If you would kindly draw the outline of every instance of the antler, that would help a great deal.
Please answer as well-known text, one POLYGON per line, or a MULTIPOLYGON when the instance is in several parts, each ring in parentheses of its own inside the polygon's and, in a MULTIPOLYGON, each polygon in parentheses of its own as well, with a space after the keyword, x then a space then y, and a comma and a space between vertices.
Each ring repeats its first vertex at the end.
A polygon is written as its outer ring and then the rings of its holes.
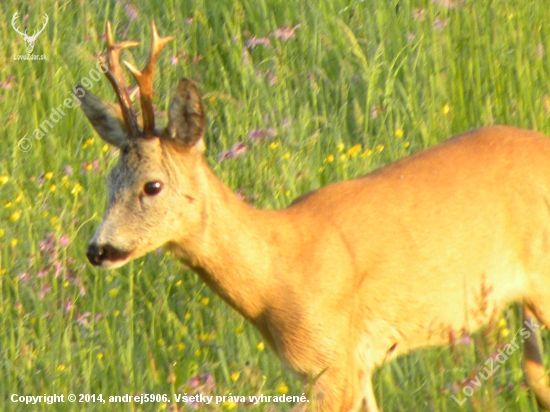
POLYGON ((120 65, 120 52, 124 49, 139 45, 138 41, 124 41, 115 45, 112 30, 111 23, 108 20, 106 27, 105 37, 106 36, 108 60, 109 70, 105 73, 113 87, 118 98, 124 121, 131 136, 138 136, 139 130, 137 118, 132 108, 131 101, 129 97, 127 89, 120 65))
POLYGON ((19 15, 19 13, 17 12, 13 15, 12 20, 12 26, 15 31, 19 34, 24 37, 27 37, 26 30, 24 33, 19 30, 17 26, 16 28, 16 20, 18 19, 19 15))
POLYGON ((47 14, 44 15, 45 21, 42 28, 41 29, 37 31, 35 30, 33 33, 32 38, 36 38, 39 34, 43 32, 49 20, 49 18, 47 14))
POLYGON ((125 60, 124 63, 135 77, 140 89, 140 98, 143 118, 144 136, 147 138, 153 135, 155 126, 154 113, 152 102, 153 80, 153 73, 158 56, 165 45, 173 39, 173 37, 159 37, 154 20, 152 23, 152 42, 149 59, 145 67, 141 72, 134 66, 125 60))

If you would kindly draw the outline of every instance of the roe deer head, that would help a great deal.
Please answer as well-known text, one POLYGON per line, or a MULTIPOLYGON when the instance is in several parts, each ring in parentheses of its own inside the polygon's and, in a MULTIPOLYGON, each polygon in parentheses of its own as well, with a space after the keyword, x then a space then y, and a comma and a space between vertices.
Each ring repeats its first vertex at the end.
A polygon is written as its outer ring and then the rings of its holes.
MULTIPOLYGON (((357 179, 326 186, 277 211, 261 211, 248 206, 214 175, 203 157, 205 122, 201 97, 193 83, 185 79, 179 82, 170 106, 168 126, 163 130, 156 128, 152 104, 153 69, 160 50, 172 38, 160 38, 153 23, 153 43, 149 60, 143 72, 126 63, 138 81, 144 121, 136 120, 120 68, 119 52, 135 42, 115 44, 109 24, 106 35, 109 58, 108 78, 118 95, 119 107, 85 93, 81 107, 101 138, 120 148, 119 160, 108 176, 108 208, 86 252, 91 264, 112 269, 165 244, 218 294, 257 327, 280 359, 298 375, 312 383, 312 403, 295 405, 298 411, 310 405, 317 411, 378 411, 370 377, 377 365, 415 349, 448 343, 449 337, 471 332, 495 318, 508 303, 523 302, 526 320, 535 316, 550 329, 550 140, 534 132, 499 125, 463 134, 357 179)), ((542 407, 550 407, 548 380, 541 362, 536 330, 524 334, 526 377, 542 407)))

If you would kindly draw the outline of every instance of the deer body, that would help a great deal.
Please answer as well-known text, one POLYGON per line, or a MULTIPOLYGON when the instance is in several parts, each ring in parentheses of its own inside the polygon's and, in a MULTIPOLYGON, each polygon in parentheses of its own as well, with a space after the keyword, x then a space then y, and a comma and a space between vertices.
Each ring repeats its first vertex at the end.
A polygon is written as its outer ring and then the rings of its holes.
MULTIPOLYGON (((398 355, 420 348, 439 345, 497 319, 502 309, 511 302, 523 302, 527 319, 534 315, 550 329, 550 141, 539 133, 508 127, 490 127, 463 134, 357 179, 330 185, 298 199, 286 209, 275 211, 256 210, 238 199, 231 190, 214 175, 203 156, 204 115, 199 93, 189 80, 181 80, 170 108, 167 130, 156 131, 151 113, 144 113, 144 131, 135 132, 139 127, 125 103, 127 97, 119 95, 121 111, 87 93, 81 107, 103 138, 121 148, 120 160, 109 176, 109 203, 103 220, 90 243, 87 255, 93 264, 107 268, 117 267, 164 244, 184 263, 194 269, 209 287, 256 326, 281 360, 305 380, 314 381, 312 404, 316 411, 378 411, 370 377, 376 367, 398 355)), ((535 333, 525 340, 527 378, 543 408, 550 405, 548 381, 542 365, 535 333)), ((107 74, 116 89, 122 90, 116 59, 107 74)), ((116 49, 109 32, 107 36, 110 52, 116 49)), ((161 51, 153 46, 150 62, 161 51)), ((142 105, 147 108, 148 97, 142 95, 142 105)), ((295 410, 307 409, 304 403, 295 410)))

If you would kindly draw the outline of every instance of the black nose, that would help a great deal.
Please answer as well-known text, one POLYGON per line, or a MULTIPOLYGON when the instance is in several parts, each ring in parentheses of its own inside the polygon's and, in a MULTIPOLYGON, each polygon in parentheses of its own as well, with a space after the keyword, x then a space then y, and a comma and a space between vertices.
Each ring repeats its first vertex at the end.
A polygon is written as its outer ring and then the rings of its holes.
POLYGON ((95 244, 89 244, 87 250, 86 255, 90 263, 95 266, 99 266, 107 257, 106 249, 102 246, 95 244))

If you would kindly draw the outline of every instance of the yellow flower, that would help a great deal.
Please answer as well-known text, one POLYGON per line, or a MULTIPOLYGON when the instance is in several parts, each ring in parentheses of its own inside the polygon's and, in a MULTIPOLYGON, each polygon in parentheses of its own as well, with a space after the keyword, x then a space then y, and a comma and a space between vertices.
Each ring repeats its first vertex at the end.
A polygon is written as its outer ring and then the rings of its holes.
MULTIPOLYGON (((4 275, 6 273, 6 269, 0 269, 0 275, 4 275)), ((1 309, 0 307, 0 313, 1 311, 2 307, 1 309)))
POLYGON ((165 344, 165 343, 164 339, 160 338, 159 338, 157 342, 159 346, 164 346, 165 344))
POLYGON ((326 163, 331 163, 333 162, 335 158, 333 154, 331 154, 327 156, 325 160, 326 163))
POLYGON ((15 212, 10 216, 10 220, 13 222, 18 221, 21 216, 22 212, 23 211, 19 210, 15 212))
POLYGON ((345 146, 343 143, 339 143, 336 148, 337 150, 337 152, 342 152, 344 150, 345 146))
POLYGON ((54 225, 58 222, 59 218, 57 216, 53 216, 50 220, 50 224, 54 225))
POLYGON ((97 359, 100 360, 103 358, 104 354, 102 353, 98 353, 97 355, 97 359))
POLYGON ((501 329, 507 327, 507 322, 506 318, 501 318, 498 324, 498 327, 501 329))
POLYGON ((5 233, 4 229, 0 228, 0 237, 3 237, 5 233))
POLYGON ((288 152, 287 152, 282 156, 283 160, 288 160, 291 156, 292 155, 288 152))
POLYGON ((372 154, 372 150, 370 149, 366 149, 364 153, 363 151, 362 157, 370 157, 372 154))
POLYGON ((257 344, 257 348, 259 351, 263 351, 265 349, 265 345, 264 342, 260 342, 257 344))
POLYGON ((185 344, 181 342, 177 344, 177 347, 178 351, 182 352, 185 348, 185 344))
POLYGON ((1 175, 0 178, 0 184, 4 185, 5 184, 9 181, 9 176, 5 175, 1 175))
POLYGON ((236 408, 237 407, 237 403, 233 401, 224 401, 223 406, 228 410, 232 410, 236 408))
POLYGON ((102 148, 102 152, 104 153, 108 151, 109 147, 106 143, 102 148))
POLYGON ((409 147, 410 146, 410 142, 406 141, 408 142, 404 142, 403 145, 403 146, 405 149, 409 147))
POLYGON ((444 105, 441 110, 442 114, 447 115, 450 111, 450 106, 448 103, 444 105))
POLYGON ((93 144, 95 139, 94 138, 90 138, 86 140, 82 147, 84 148, 82 149, 85 149, 91 145, 93 144))
POLYGON ((52 184, 49 189, 50 192, 55 192, 57 188, 58 187, 54 184, 52 184))
POLYGON ((397 129, 396 129, 395 133, 395 137, 398 138, 403 138, 404 134, 404 133, 403 129, 399 128, 397 129))
POLYGON ((195 351, 194 355, 195 354, 196 357, 201 356, 202 352, 200 348, 199 348, 195 351))
POLYGON ((187 312, 184 317, 185 320, 189 320, 191 318, 191 314, 188 312, 187 312))
POLYGON ((384 145, 380 144, 378 144, 375 149, 376 153, 381 153, 384 149, 384 145))
POLYGON ((117 317, 120 315, 120 310, 115 310, 114 312, 114 316, 117 317))
POLYGON ((87 163, 85 167, 86 171, 91 171, 93 167, 93 164, 91 163, 87 163))
POLYGON ((175 283, 175 286, 180 286, 182 284, 182 280, 181 279, 179 280, 175 283))
POLYGON ((66 175, 62 177, 61 181, 64 187, 67 188, 69 187, 68 179, 69 181, 68 175, 67 177, 66 175))
POLYGON ((109 294, 111 298, 115 298, 118 294, 118 290, 116 288, 112 288, 109 292, 109 294))
POLYGON ((203 306, 207 306, 209 303, 209 298, 207 297, 205 297, 201 299, 201 303, 203 306))
POLYGON ((17 197, 15 200, 15 203, 20 203, 22 200, 24 196, 25 195, 21 192, 17 197))
POLYGON ((81 185, 78 183, 76 183, 71 192, 71 194, 75 195, 75 196, 83 189, 81 185))
POLYGON ((13 206, 14 206, 12 202, 9 202, 5 204, 5 208, 8 209, 13 208, 13 206))
POLYGON ((45 179, 47 180, 51 180, 53 177, 53 173, 51 172, 47 172, 44 176, 45 179))
POLYGON ((284 395, 284 394, 288 393, 289 387, 283 382, 277 386, 277 393, 284 395))
POLYGON ((500 331, 500 335, 504 338, 508 336, 510 334, 510 330, 507 328, 505 328, 500 331))
POLYGON ((18 246, 16 245, 20 242, 19 241, 16 237, 15 239, 12 239, 10 243, 10 246, 13 247, 18 246))
POLYGON ((269 147, 271 150, 275 150, 279 145, 279 142, 272 142, 269 147))
POLYGON ((286 190, 285 192, 285 196, 287 196, 287 197, 291 195, 291 191, 290 190, 286 190))
POLYGON ((234 382, 238 380, 240 376, 240 372, 233 372, 231 375, 231 380, 234 382))
POLYGON ((60 372, 64 371, 66 368, 67 367, 63 364, 61 364, 57 367, 57 371, 60 372))
POLYGON ((348 156, 353 158, 355 157, 361 152, 362 148, 361 144, 356 144, 349 149, 347 153, 348 156))

